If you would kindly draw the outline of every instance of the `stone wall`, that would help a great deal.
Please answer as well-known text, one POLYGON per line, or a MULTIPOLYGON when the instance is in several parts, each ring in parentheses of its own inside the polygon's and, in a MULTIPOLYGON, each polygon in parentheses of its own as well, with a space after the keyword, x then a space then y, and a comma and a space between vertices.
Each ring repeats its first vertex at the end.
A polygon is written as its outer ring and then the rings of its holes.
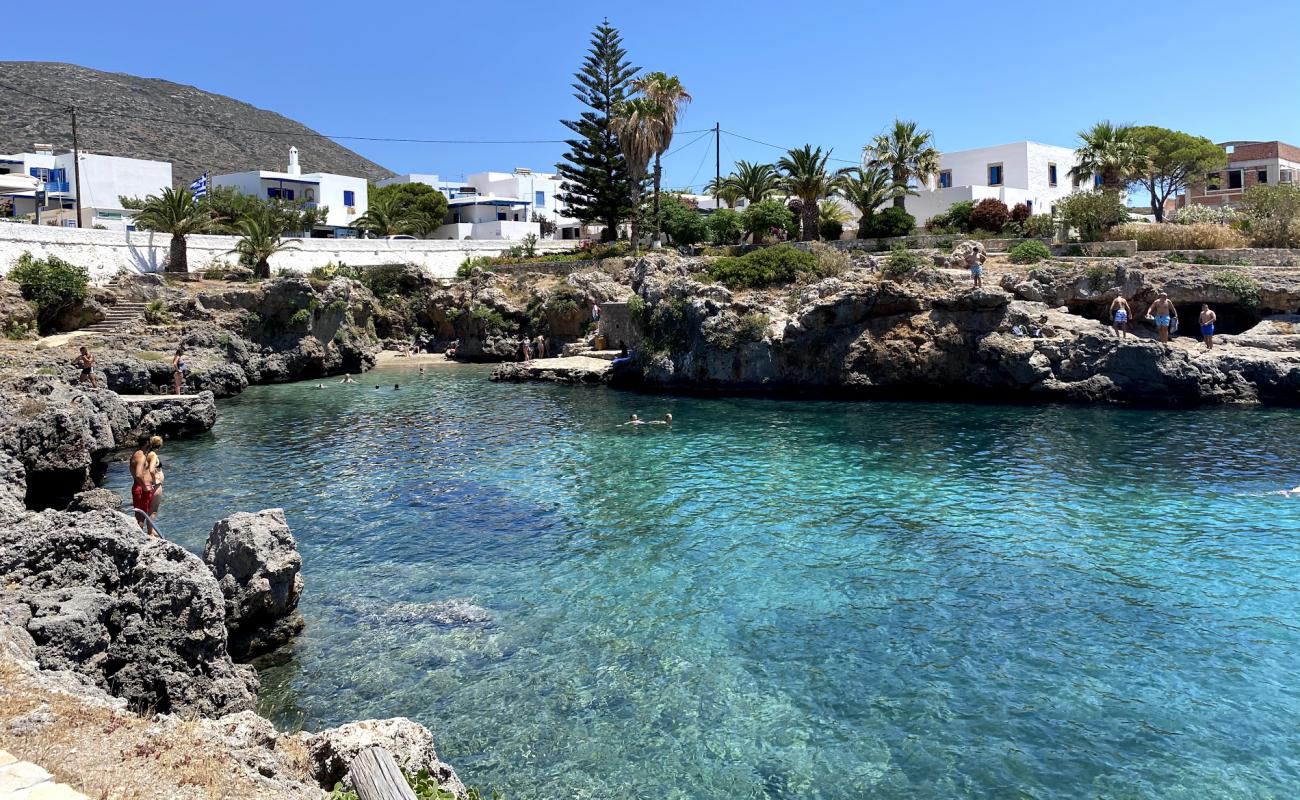
POLYGON ((640 343, 641 338, 639 330, 632 320, 628 302, 609 302, 601 304, 601 318, 598 330, 599 334, 605 336, 607 349, 618 349, 620 342, 626 343, 629 347, 635 347, 640 343))
POLYGON ((565 276, 580 271, 593 268, 600 263, 596 260, 575 260, 568 261, 530 262, 526 263, 494 265, 488 268, 492 272, 500 274, 510 274, 541 273, 550 275, 565 276))
POLYGON ((1054 256, 1122 257, 1131 257, 1137 255, 1137 242, 1133 240, 1118 240, 1114 241, 1082 242, 1049 245, 1054 256))
MULTIPOLYGON (((170 235, 143 231, 128 232, 0 223, 0 275, 6 274, 23 251, 38 257, 55 256, 90 270, 92 281, 102 285, 121 271, 142 273, 163 271, 168 258, 170 235)), ((286 269, 303 273, 332 262, 358 266, 389 264, 412 264, 422 267, 438 278, 452 278, 466 256, 496 256, 519 243, 499 240, 424 240, 300 239, 296 248, 278 253, 270 261, 273 270, 286 269)), ((212 265, 238 263, 231 251, 239 239, 232 236, 195 235, 188 237, 188 258, 190 270, 198 273, 212 265)), ((539 253, 571 250, 573 242, 546 240, 536 243, 539 253)))
POLYGON ((1142 257, 1161 257, 1172 260, 1198 264, 1215 264, 1253 266, 1300 266, 1300 248, 1283 249, 1245 248, 1226 249, 1142 251, 1142 257))
MULTIPOLYGON (((865 250, 873 252, 887 251, 900 244, 907 249, 928 249, 951 250, 957 243, 973 238, 966 234, 938 234, 870 239, 844 239, 826 243, 839 249, 850 250, 865 250)), ((978 240, 983 244, 986 251, 992 253, 1009 251, 1014 245, 1027 240, 1023 238, 992 238, 978 240)), ((1051 245, 1051 239, 1041 239, 1046 244, 1051 245)))

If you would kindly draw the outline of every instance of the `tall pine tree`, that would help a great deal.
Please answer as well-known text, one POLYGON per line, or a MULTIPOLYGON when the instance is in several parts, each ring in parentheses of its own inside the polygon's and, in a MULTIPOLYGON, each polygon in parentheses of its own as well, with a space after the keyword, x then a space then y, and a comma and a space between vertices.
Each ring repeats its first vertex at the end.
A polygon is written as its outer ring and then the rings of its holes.
POLYGON ((617 238, 617 224, 631 215, 630 180, 623 155, 610 126, 610 118, 631 91, 630 82, 639 70, 627 61, 620 34, 605 19, 593 32, 589 54, 582 67, 575 75, 575 95, 587 108, 578 120, 564 120, 563 124, 578 136, 565 142, 570 147, 557 171, 563 183, 564 192, 559 198, 568 205, 569 213, 588 224, 597 222, 605 226, 603 238, 607 242, 617 238))

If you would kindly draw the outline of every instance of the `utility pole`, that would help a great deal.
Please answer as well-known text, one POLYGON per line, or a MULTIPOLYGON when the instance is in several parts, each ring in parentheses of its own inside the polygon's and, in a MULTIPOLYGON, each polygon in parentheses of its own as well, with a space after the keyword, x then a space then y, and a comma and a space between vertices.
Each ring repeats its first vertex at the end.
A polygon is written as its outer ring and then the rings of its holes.
POLYGON ((720 207, 720 126, 720 122, 715 122, 715 200, 715 211, 720 207))
POLYGON ((77 131, 76 111, 75 107, 70 107, 69 111, 71 115, 72 135, 73 152, 74 158, 73 164, 75 187, 75 200, 76 228, 82 228, 82 201, 79 154, 77 131))

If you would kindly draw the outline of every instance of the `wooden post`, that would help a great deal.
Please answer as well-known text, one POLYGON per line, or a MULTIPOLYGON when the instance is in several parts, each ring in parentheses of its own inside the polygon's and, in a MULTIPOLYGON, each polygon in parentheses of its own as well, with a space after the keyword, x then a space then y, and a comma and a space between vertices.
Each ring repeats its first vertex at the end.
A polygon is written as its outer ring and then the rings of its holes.
POLYGON ((347 780, 354 788, 359 800, 416 800, 416 796, 402 774, 398 765, 391 754, 381 747, 371 747, 361 752, 352 762, 347 775, 347 780))

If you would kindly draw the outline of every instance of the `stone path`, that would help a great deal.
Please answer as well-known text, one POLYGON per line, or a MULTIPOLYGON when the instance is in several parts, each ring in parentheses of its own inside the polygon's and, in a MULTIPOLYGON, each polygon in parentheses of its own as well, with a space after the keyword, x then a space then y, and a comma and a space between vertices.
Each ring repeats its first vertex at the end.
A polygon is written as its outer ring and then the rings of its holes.
POLYGON ((6 751, 0 749, 0 800, 90 800, 85 796, 65 784, 56 783, 47 771, 33 763, 21 761, 6 751))

